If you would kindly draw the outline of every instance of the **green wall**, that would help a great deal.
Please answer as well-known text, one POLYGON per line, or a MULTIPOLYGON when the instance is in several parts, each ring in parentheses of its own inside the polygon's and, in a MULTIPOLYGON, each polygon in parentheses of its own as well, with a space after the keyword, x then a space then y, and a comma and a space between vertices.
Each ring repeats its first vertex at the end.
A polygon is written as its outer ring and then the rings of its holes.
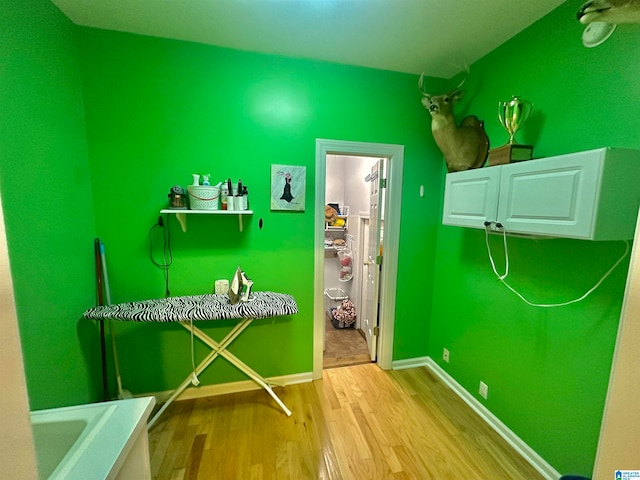
MULTIPOLYGON (((439 230, 435 274, 434 303, 429 338, 429 355, 562 474, 575 473, 590 476, 593 466, 628 265, 627 258, 587 300, 570 306, 548 309, 527 306, 496 279, 488 259, 483 231, 443 226, 439 230), (487 401, 477 395, 480 380, 490 385, 487 401), (451 351, 449 365, 440 361, 445 347, 451 351)), ((640 38, 637 26, 619 27, 612 37, 600 46, 589 50, 581 45, 582 26, 574 20, 580 2, 571 0, 472 66, 468 110, 486 121, 486 129, 494 146, 502 145, 508 138, 497 119, 497 103, 517 94, 534 103, 535 112, 518 137, 521 142, 534 144, 534 156, 541 157, 608 146, 640 148, 640 118, 637 114, 640 38)), ((572 240, 537 240, 510 238, 508 244, 510 259, 509 283, 535 303, 555 303, 577 298, 594 285, 626 249, 622 242, 591 242, 572 240)), ((500 272, 505 267, 501 238, 492 235, 490 242, 500 272)))
MULTIPOLYGON (((180 232, 174 218, 168 219, 174 263, 169 271, 172 295, 210 292, 216 278, 228 278, 237 264, 242 264, 260 289, 293 293, 300 304, 300 315, 257 323, 231 349, 266 375, 304 373, 312 369, 312 329, 315 138, 402 144, 406 148, 399 288, 404 292, 419 283, 426 293, 424 311, 416 316, 407 297, 399 295, 393 358, 399 359, 425 356, 428 319, 442 170, 439 153, 428 132, 429 117, 419 103, 416 76, 239 52, 182 42, 80 28, 71 24, 48 0, 33 0, 17 5, 4 1, 1 44, 2 153, 0 180, 31 407, 37 409, 96 401, 102 397, 97 324, 80 319, 82 311, 95 304, 93 241, 97 235, 105 242, 113 302, 163 296, 165 274, 149 260, 150 232, 173 184, 188 184, 192 172, 211 173, 215 179, 240 178, 249 186, 253 217, 246 220, 242 235, 234 218, 190 218, 187 234, 180 232), (273 162, 307 166, 307 208, 305 213, 271 213, 268 206, 270 166, 273 162), (428 196, 418 199, 419 185, 425 185, 428 196), (414 265, 425 266, 419 275, 414 265)), ((178 326, 116 324, 125 387, 136 393, 172 389, 190 367, 188 338, 178 326)), ((201 377, 202 385, 244 378, 236 370, 220 360, 201 377)), ((161 229, 152 230, 155 260, 161 260, 161 229)), ((217 337, 232 326, 222 324, 212 332, 217 337)), ((196 355, 200 359, 206 352, 196 343, 196 355)))
MULTIPOLYGON (((286 292, 297 298, 300 314, 255 323, 230 349, 267 377, 312 371, 315 148, 316 138, 405 145, 402 217, 394 359, 426 356, 433 264, 441 191, 442 161, 429 132, 429 116, 421 105, 416 76, 397 73, 234 51, 210 46, 84 28, 81 32, 83 77, 91 175, 98 235, 105 242, 114 303, 164 296, 164 273, 149 260, 149 230, 154 226, 172 184, 189 185, 192 173, 211 173, 213 181, 241 178, 248 187, 253 216, 244 219, 244 231, 240 234, 236 217, 189 217, 187 233, 181 232, 175 219, 169 218, 173 262, 169 273, 171 295, 210 293, 217 278, 228 278, 239 263, 248 272, 256 289, 286 292), (306 209, 305 213, 270 212, 270 165, 306 165, 306 209), (424 290, 425 309, 416 316, 411 300, 415 284, 424 290), (424 184, 429 196, 419 198, 419 185, 424 184)), ((191 368, 189 336, 177 325, 116 324, 124 386, 135 393, 165 390, 176 386, 191 368)), ((217 361, 200 376, 204 385, 247 378, 224 361, 217 361)), ((219 339, 233 324, 218 323, 201 327, 219 339)), ((160 259, 161 231, 157 227, 152 234, 156 261, 160 259)), ((196 358, 202 358, 207 350, 196 342, 196 358)))
POLYGON ((82 311, 95 300, 92 255, 94 229, 79 65, 76 50, 76 28, 48 1, 0 1, 0 179, 0 183, 17 309, 31 409, 90 402, 99 397, 101 391, 99 349, 95 324, 78 321, 82 311))

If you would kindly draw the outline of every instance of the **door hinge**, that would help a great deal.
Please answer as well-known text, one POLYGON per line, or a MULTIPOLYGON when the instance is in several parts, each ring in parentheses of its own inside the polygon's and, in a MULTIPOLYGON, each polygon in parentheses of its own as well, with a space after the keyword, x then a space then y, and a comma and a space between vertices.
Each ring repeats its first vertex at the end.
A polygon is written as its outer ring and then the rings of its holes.
POLYGON ((373 335, 378 336, 379 336, 379 326, 375 326, 373 329, 373 335))

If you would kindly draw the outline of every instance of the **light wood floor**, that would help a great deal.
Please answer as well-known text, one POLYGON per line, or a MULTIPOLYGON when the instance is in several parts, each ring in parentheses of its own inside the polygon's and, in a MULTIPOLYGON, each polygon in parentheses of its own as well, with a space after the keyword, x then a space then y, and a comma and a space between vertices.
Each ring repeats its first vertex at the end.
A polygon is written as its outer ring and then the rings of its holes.
POLYGON ((362 333, 354 328, 336 329, 327 315, 325 317, 325 349, 323 353, 323 368, 332 368, 346 366, 356 365, 364 363, 371 363, 371 359, 366 341, 362 333))
POLYGON ((324 370, 323 381, 277 388, 278 394, 294 414, 287 418, 264 390, 174 402, 150 432, 151 465, 154 479, 258 480, 263 479, 342 479, 367 480, 390 479, 538 480, 543 478, 520 457, 461 400, 424 367, 395 371, 384 371, 374 364, 324 370))

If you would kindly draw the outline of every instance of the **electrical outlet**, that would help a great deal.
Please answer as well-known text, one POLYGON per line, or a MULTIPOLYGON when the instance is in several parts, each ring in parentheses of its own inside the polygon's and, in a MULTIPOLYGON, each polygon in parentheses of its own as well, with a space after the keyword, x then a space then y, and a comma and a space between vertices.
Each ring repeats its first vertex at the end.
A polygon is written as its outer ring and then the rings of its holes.
POLYGON ((479 394, 485 399, 487 399, 488 393, 488 385, 481 381, 480 380, 479 390, 479 394))
POLYGON ((445 362, 449 363, 450 353, 448 349, 444 348, 443 347, 443 352, 442 357, 445 362))

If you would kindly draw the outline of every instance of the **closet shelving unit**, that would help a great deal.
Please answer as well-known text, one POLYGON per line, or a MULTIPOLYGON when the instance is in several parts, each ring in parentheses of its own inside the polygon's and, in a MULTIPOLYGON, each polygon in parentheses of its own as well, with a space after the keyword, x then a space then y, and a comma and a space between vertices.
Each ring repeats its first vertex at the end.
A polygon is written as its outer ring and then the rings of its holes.
MULTIPOLYGON (((344 205, 341 209, 341 214, 337 215, 336 218, 344 220, 344 225, 340 226, 333 226, 326 222, 325 223, 325 238, 331 238, 332 240, 341 237, 346 241, 346 235, 348 231, 348 225, 349 207, 344 205)), ((337 247, 333 245, 328 246, 326 244, 324 248, 325 253, 336 253, 346 249, 346 242, 345 245, 337 247)))
POLYGON ((343 226, 332 226, 325 222, 325 230, 328 231, 346 232, 348 229, 348 215, 337 215, 336 218, 339 219, 343 219, 345 222, 343 226))

